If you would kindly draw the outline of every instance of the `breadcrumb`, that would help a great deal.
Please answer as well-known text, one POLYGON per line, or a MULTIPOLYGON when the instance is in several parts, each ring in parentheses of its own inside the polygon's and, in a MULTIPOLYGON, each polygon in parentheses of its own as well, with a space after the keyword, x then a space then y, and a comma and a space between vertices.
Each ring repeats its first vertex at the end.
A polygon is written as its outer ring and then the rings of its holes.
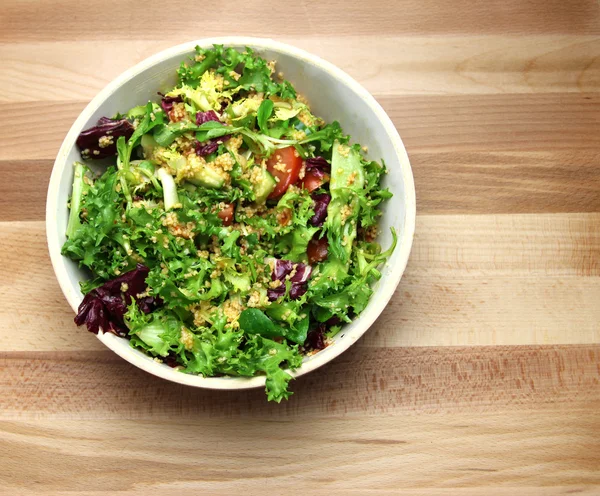
POLYGON ((181 331, 181 335, 180 340, 181 342, 188 351, 192 351, 194 344, 194 335, 188 330, 184 327, 183 327, 181 331))
POLYGON ((235 160, 230 153, 224 153, 218 156, 217 156, 213 163, 217 168, 223 171, 227 172, 232 170, 235 164, 235 160))
POLYGON ((189 117, 185 108, 184 103, 174 103, 172 109, 168 112, 169 120, 172 122, 179 122, 185 120, 189 120, 189 117))
POLYGON ((99 141, 99 147, 101 148, 105 148, 114 144, 114 137, 112 136, 101 136, 98 141, 99 141))
POLYGON ((259 306, 260 306, 260 293, 257 291, 255 291, 250 294, 250 296, 248 300, 247 306, 251 308, 255 308, 259 306))
POLYGON ((339 144, 337 149, 340 155, 341 155, 344 157, 348 157, 350 152, 350 148, 348 146, 341 144, 339 144))
POLYGON ((340 215, 342 224, 344 224, 348 218, 352 215, 352 209, 349 205, 345 205, 341 208, 340 215))
MULTIPOLYGON (((176 213, 171 211, 171 212, 166 213, 165 217, 162 220, 162 225, 168 228, 169 232, 174 236, 186 239, 193 239, 194 235, 194 230, 196 226, 194 222, 181 223, 178 218, 176 213)), ((168 244, 168 239, 166 238, 167 242, 168 244)))
POLYGON ((239 327, 238 320, 241 313, 244 309, 243 305, 241 303, 238 299, 229 299, 224 302, 222 306, 224 314, 227 319, 228 323, 232 324, 233 327, 239 327))
POLYGON ((279 161, 277 163, 273 165, 273 168, 278 171, 283 172, 287 172, 287 166, 283 162, 279 161))

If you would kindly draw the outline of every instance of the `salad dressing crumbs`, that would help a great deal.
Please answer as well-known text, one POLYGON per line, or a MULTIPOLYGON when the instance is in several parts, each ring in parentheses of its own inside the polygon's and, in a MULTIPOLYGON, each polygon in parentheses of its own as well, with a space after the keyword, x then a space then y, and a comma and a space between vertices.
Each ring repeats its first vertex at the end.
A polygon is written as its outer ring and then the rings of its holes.
POLYGON ((380 207, 393 195, 380 185, 386 165, 366 159, 367 147, 352 143, 337 121, 329 123, 313 114, 308 102, 276 69, 276 61, 264 61, 248 48, 243 52, 217 45, 209 49, 197 48, 195 56, 179 67, 177 85, 157 100, 110 117, 102 117, 96 126, 82 132, 76 141, 84 160, 100 158, 113 162, 98 177, 85 163, 76 162, 64 254, 89 270, 92 278, 80 283, 85 297, 75 320, 93 332, 111 332, 128 339, 132 346, 184 373, 212 376, 266 376, 267 399, 278 402, 290 396, 288 370, 301 366, 303 358, 316 353, 333 342, 333 337, 367 307, 372 291, 371 286, 381 275, 378 269, 389 258, 397 242, 394 230, 392 246, 382 249, 376 241, 380 207))

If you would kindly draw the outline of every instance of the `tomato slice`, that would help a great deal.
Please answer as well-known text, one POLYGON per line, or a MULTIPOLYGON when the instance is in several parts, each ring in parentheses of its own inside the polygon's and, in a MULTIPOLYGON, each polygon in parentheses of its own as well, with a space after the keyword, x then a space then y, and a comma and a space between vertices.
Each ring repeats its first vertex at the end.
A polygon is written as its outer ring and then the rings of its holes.
POLYGON ((309 263, 312 264, 320 262, 326 259, 328 255, 328 245, 327 236, 320 239, 313 237, 309 242, 307 248, 307 254, 309 263))
POLYGON ((302 181, 302 186, 310 192, 311 192, 317 189, 329 180, 328 174, 316 173, 312 171, 307 171, 302 181))
POLYGON ((267 162, 267 170, 275 177, 277 184, 274 189, 268 197, 270 199, 277 198, 284 194, 288 187, 297 181, 302 164, 302 159, 292 145, 275 151, 267 162))
POLYGON ((233 223, 234 215, 234 205, 232 202, 231 204, 227 204, 223 209, 219 211, 217 215, 222 221, 224 226, 229 226, 233 223))

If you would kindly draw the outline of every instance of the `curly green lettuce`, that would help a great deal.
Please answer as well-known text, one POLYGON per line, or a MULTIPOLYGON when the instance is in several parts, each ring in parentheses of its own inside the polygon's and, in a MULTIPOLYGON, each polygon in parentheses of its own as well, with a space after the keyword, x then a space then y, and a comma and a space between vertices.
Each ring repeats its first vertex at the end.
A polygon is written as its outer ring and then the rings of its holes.
POLYGON ((195 57, 179 67, 177 84, 158 101, 133 108, 84 132, 88 153, 86 163, 76 162, 66 241, 61 252, 89 271, 91 277, 80 285, 87 299, 76 318, 91 330, 126 334, 132 346, 187 373, 213 376, 266 377, 267 399, 278 402, 289 397, 290 371, 299 367, 305 355, 320 351, 341 328, 364 310, 373 292, 371 285, 381 277, 380 267, 390 256, 396 244, 396 234, 392 229, 393 245, 383 252, 375 237, 382 202, 392 196, 381 184, 386 170, 383 162, 367 160, 359 144, 351 144, 338 122, 326 123, 316 116, 290 83, 275 76, 275 66, 248 49, 241 51, 216 45, 209 49, 197 48, 195 57), (99 167, 89 167, 95 155, 104 159, 100 175, 91 172, 99 167), (135 291, 128 285, 135 280, 135 291))

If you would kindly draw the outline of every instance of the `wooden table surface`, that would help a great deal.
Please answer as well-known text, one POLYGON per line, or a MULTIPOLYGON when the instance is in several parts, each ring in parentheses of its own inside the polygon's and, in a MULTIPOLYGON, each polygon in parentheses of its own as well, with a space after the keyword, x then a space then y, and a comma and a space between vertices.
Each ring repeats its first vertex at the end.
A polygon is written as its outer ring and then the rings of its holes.
POLYGON ((456 495, 600 494, 600 6, 596 0, 382 0, 377 2, 299 0, 290 5, 253 0, 244 2, 3 0, 0 18, 0 494, 341 494, 389 494, 456 495), (408 149, 414 171, 418 203, 417 231, 409 265, 391 304, 363 339, 331 364, 292 383, 295 395, 285 404, 267 404, 262 390, 234 393, 203 391, 172 384, 139 371, 109 351, 92 335, 73 326, 73 314, 58 287, 47 255, 44 227, 45 193, 54 157, 69 126, 92 97, 117 74, 151 54, 178 43, 207 36, 236 34, 272 37, 302 47, 342 67, 372 92, 393 119, 408 149))

